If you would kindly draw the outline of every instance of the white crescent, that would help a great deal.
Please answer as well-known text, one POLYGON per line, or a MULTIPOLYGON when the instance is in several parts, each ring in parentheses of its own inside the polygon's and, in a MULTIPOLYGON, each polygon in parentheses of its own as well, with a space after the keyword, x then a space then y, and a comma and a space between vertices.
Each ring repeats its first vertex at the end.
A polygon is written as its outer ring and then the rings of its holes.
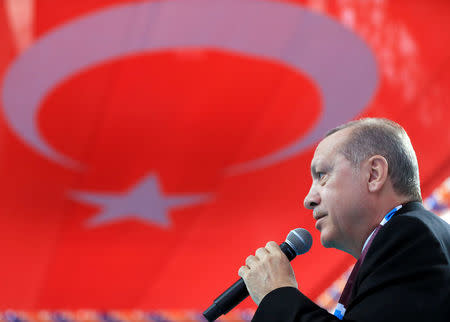
POLYGON ((43 99, 57 85, 73 75, 107 61, 133 54, 188 47, 212 48, 277 61, 309 75, 318 86, 323 98, 323 110, 318 121, 307 135, 300 137, 294 142, 266 156, 243 164, 239 164, 227 169, 229 174, 241 173, 267 167, 297 155, 320 139, 326 130, 352 119, 362 111, 374 95, 378 81, 377 66, 374 55, 363 40, 350 30, 331 18, 287 2, 240 0, 174 0, 131 3, 106 8, 74 20, 58 27, 42 37, 12 63, 4 78, 2 97, 5 117, 13 131, 28 145, 47 158, 66 167, 80 169, 81 164, 57 151, 47 143, 38 130, 36 114, 43 99))

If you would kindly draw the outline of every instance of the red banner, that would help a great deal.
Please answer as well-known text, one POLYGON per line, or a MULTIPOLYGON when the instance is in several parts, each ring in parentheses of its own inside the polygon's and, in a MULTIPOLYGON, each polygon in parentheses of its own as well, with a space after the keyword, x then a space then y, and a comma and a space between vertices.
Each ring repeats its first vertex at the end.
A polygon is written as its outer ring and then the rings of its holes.
MULTIPOLYGON (((293 1, 191 0, 135 1, 107 0, 54 2, 54 0, 0 2, 0 177, 0 232, 1 236, 0 299, 1 307, 30 310, 45 309, 204 309, 234 280, 246 257, 271 239, 281 243, 292 228, 305 227, 315 239, 311 251, 293 262, 300 289, 314 299, 353 263, 351 256, 321 246, 311 213, 301 206, 310 184, 309 165, 314 147, 326 130, 357 117, 388 117, 406 127, 418 155, 424 197, 449 174, 450 64, 449 58, 450 4, 446 0, 382 1, 293 1)), ((248 299, 240 307, 255 307, 248 299)))

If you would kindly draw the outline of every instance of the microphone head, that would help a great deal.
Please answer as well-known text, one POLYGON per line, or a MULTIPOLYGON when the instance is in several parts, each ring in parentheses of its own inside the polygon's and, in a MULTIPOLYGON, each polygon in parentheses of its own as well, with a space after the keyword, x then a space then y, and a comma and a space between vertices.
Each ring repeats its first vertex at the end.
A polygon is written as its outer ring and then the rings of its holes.
POLYGON ((305 253, 309 251, 312 245, 312 237, 310 233, 305 229, 301 228, 297 228, 290 231, 286 239, 286 243, 295 251, 297 255, 300 255, 305 253))

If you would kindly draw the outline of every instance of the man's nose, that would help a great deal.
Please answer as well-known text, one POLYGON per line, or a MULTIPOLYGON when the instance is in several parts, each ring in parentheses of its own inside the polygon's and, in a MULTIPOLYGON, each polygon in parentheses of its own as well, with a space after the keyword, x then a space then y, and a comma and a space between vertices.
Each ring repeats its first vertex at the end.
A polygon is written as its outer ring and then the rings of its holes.
POLYGON ((319 205, 321 200, 318 192, 314 187, 314 185, 312 185, 307 195, 304 200, 304 206, 305 208, 313 210, 317 205, 319 205))

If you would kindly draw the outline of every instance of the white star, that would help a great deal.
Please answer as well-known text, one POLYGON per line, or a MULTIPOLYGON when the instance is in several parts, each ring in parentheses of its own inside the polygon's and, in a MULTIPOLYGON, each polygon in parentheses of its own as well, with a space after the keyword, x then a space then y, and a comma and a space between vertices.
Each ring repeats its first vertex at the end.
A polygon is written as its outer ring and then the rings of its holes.
POLYGON ((87 222, 88 227, 93 227, 118 221, 123 220, 129 217, 139 219, 143 221, 167 228, 171 224, 168 215, 168 211, 172 208, 187 206, 204 203, 210 200, 210 194, 197 195, 171 196, 166 197, 160 192, 158 178, 154 175, 150 175, 138 183, 127 192, 122 194, 89 193, 87 192, 72 192, 71 196, 74 199, 101 206, 101 212, 87 222))

